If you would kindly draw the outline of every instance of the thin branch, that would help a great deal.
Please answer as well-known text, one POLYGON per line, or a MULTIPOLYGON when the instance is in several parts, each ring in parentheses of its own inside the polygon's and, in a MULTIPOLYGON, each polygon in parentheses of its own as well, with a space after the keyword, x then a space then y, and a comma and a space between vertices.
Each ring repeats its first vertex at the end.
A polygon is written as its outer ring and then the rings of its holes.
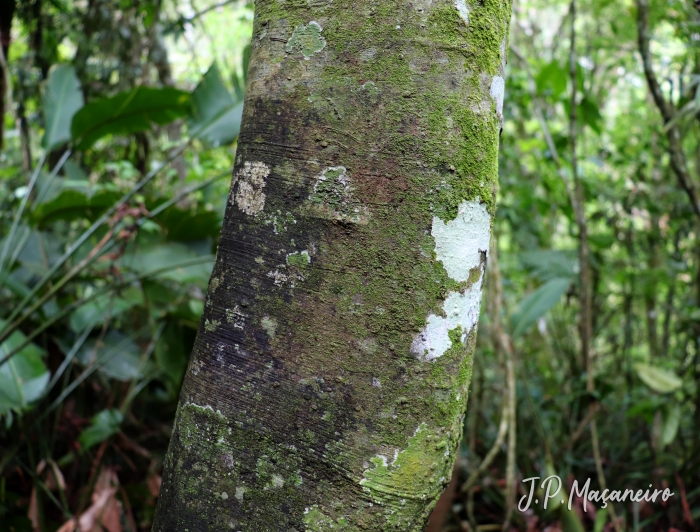
POLYGON ((649 90, 662 117, 666 132, 671 165, 680 186, 686 193, 696 216, 700 217, 700 204, 695 186, 690 175, 682 146, 680 131, 677 123, 674 119, 677 111, 671 102, 666 101, 655 73, 653 69, 651 60, 649 26, 649 5, 648 0, 637 0, 637 22, 639 51, 642 59, 643 67, 649 90))

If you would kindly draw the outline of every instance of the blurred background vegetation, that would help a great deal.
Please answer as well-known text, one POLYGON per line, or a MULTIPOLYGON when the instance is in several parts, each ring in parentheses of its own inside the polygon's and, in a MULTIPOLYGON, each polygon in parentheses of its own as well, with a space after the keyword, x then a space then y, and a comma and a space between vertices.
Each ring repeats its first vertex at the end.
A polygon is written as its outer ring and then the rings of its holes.
MULTIPOLYGON (((567 1, 516 0, 512 25, 500 165, 500 196, 461 456, 450 489, 438 508, 430 530, 700 531, 700 206, 695 188, 700 185, 700 10, 691 0, 645 1, 579 0, 575 6, 567 1), (516 503, 527 490, 521 479, 557 473, 566 484, 591 478, 593 488, 669 488, 676 494, 666 503, 623 503, 605 509, 576 500, 572 512, 559 505, 519 512, 516 503)), ((3 0, 0 4, 0 93, 5 93, 0 144, 0 531, 149 531, 179 389, 200 316, 225 205, 239 127, 253 13, 252 4, 221 0, 3 0)))

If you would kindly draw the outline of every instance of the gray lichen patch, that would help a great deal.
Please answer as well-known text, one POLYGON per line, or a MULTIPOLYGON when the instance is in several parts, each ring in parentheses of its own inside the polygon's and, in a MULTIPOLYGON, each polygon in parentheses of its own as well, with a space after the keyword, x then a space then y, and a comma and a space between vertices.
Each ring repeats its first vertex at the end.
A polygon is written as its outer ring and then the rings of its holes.
POLYGON ((375 83, 371 81, 366 81, 368 82, 363 83, 361 87, 364 90, 371 96, 376 96, 379 92, 379 90, 375 83))
POLYGON ((268 316, 264 316, 261 320, 261 324, 263 328, 267 333, 269 338, 274 339, 277 327, 277 323, 275 319, 268 316))
POLYGON ((315 21, 311 21, 308 25, 301 25, 297 26, 293 34, 287 43, 285 49, 286 53, 301 53, 307 61, 313 54, 322 50, 326 45, 326 40, 321 36, 322 28, 319 23, 315 21))
POLYGON ((241 211, 249 215, 255 215, 263 210, 265 203, 265 195, 262 190, 265 186, 265 178, 269 175, 270 171, 269 167, 263 162, 245 162, 243 168, 240 169, 234 177, 232 187, 231 204, 235 203, 241 211))
POLYGON ((226 314, 226 321, 231 324, 232 324, 234 328, 242 330, 244 326, 246 315, 242 313, 239 305, 235 305, 233 309, 228 308, 225 310, 226 314))
POLYGON ((212 332, 216 330, 219 325, 220 327, 221 323, 219 320, 212 320, 206 319, 205 322, 205 330, 208 332, 212 332))
POLYGON ((297 223, 292 214, 288 212, 283 214, 279 209, 265 220, 265 225, 272 225, 273 230, 274 234, 278 234, 282 232, 286 232, 289 226, 297 223))
POLYGON ((345 166, 327 167, 318 177, 312 192, 309 197, 312 214, 320 217, 355 223, 368 223, 368 212, 367 207, 361 204, 354 196, 354 190, 345 166))

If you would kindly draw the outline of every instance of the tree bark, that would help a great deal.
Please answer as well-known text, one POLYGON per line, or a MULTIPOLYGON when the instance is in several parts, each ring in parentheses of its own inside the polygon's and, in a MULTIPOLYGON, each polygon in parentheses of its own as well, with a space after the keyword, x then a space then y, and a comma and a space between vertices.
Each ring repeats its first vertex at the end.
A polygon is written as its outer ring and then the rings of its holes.
POLYGON ((449 480, 462 431, 497 182, 497 153, 503 101, 505 55, 511 6, 509 0, 328 1, 257 0, 244 113, 230 195, 202 321, 184 383, 164 472, 153 531, 423 531, 433 505, 449 480))
POLYGON ((5 0, 0 3, 0 45, 2 53, 0 60, 0 151, 2 151, 4 144, 4 122, 6 107, 6 102, 8 87, 11 83, 9 68, 9 51, 11 40, 11 31, 13 18, 16 5, 16 0, 5 0))

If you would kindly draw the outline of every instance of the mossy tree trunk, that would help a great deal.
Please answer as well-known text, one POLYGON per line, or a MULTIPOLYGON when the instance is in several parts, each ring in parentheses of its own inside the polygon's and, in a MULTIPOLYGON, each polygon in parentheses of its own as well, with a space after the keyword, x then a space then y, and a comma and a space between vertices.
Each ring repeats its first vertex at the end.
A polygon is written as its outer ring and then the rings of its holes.
POLYGON ((497 182, 497 157, 504 88, 503 76, 510 9, 510 0, 286 0, 257 0, 243 123, 219 250, 193 355, 183 386, 153 531, 160 532, 242 531, 422 531, 432 507, 450 477, 462 431, 497 182))

